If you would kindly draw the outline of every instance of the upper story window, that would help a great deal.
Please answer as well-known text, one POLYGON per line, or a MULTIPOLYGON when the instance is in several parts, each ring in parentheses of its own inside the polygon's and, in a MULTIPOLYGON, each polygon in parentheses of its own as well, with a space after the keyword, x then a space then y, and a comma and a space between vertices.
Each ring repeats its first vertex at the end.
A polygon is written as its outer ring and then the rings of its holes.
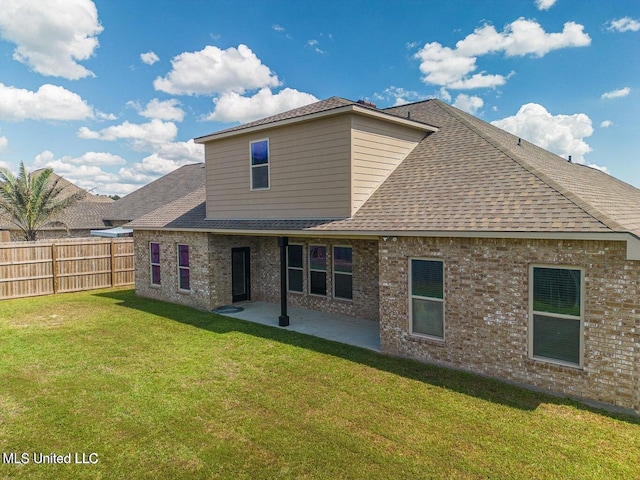
POLYGON ((410 262, 410 309, 411 333, 424 335, 444 339, 444 265, 442 261, 416 258, 412 258, 410 262))
POLYGON ((152 285, 161 285, 160 257, 160 244, 152 241, 149 245, 150 251, 150 276, 152 285))
POLYGON ((530 300, 531 304, 530 331, 531 357, 574 366, 581 366, 582 362, 583 336, 583 303, 584 279, 581 269, 566 267, 541 267, 531 266, 530 300))
POLYGON ((251 166, 251 190, 265 189, 269 189, 270 185, 269 160, 269 139, 259 140, 260 141, 251 142, 250 146, 251 166))

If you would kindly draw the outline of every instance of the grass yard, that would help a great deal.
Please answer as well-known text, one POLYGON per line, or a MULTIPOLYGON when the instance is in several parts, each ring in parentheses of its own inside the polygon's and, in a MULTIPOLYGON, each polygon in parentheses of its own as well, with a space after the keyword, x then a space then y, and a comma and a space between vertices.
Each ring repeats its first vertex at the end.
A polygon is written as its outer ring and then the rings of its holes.
POLYGON ((295 333, 136 297, 132 290, 115 289, 0 302, 0 455, 28 453, 29 464, 0 463, 0 478, 167 478, 266 479, 270 478, 383 479, 442 478, 465 479, 627 479, 640 478, 640 420, 602 412, 571 402, 463 373, 441 369, 295 333), (33 464, 33 454, 83 454, 95 464, 33 464))

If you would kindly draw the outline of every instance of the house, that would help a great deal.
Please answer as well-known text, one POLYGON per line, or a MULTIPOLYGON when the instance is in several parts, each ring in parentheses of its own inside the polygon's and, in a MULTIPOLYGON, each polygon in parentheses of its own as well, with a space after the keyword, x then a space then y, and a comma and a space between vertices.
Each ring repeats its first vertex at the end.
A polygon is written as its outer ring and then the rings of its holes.
POLYGON ((283 304, 280 325, 287 325, 287 304, 368 319, 379 323, 381 352, 469 371, 570 396, 602 402, 640 412, 640 191, 598 170, 570 162, 436 99, 381 110, 368 103, 334 98, 198 138, 205 147, 206 184, 129 224, 134 230, 136 257, 136 290, 139 295, 209 309, 239 301, 258 300, 283 304))
MULTIPOLYGON (((58 187, 62 188, 59 199, 67 198, 73 195, 81 194, 82 198, 71 205, 41 228, 38 233, 38 239, 50 239, 74 237, 84 237, 89 236, 91 230, 109 228, 102 218, 114 202, 111 198, 105 195, 98 195, 88 192, 53 172, 51 176, 51 181, 58 181, 58 187)), ((22 232, 7 219, 0 217, 0 229, 8 232, 13 240, 22 240, 22 232)))
POLYGON ((183 166, 127 195, 111 205, 109 209, 105 212, 103 218, 107 225, 118 227, 186 195, 205 184, 204 164, 198 163, 183 166))

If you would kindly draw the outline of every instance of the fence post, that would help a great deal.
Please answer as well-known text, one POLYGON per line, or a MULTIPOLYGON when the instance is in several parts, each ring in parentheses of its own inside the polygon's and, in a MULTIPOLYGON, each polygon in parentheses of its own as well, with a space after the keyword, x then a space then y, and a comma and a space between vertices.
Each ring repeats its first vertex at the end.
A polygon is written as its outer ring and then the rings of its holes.
POLYGON ((58 267, 57 256, 56 245, 54 241, 51 245, 52 253, 52 273, 53 293, 56 294, 58 290, 58 267))
POLYGON ((111 261, 110 265, 111 273, 111 287, 115 287, 115 257, 114 246, 114 242, 113 237, 110 242, 110 249, 111 261))

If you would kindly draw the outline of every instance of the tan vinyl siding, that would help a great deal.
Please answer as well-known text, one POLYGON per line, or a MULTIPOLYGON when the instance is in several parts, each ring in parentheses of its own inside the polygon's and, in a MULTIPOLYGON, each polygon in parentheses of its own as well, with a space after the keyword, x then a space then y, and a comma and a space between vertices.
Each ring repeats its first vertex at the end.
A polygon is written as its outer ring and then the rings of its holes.
POLYGON ((350 214, 350 120, 348 115, 283 127, 254 134, 240 135, 207 143, 205 147, 205 157, 207 181, 207 217, 213 219, 232 219, 279 218, 283 219, 314 218, 347 218, 350 214), (250 190, 249 142, 269 138, 269 155, 270 181, 269 190, 250 190))
POLYGON ((353 116, 352 121, 352 207, 351 214, 355 213, 375 190, 413 149, 424 136, 425 132, 391 124, 375 119, 359 116, 353 116))

